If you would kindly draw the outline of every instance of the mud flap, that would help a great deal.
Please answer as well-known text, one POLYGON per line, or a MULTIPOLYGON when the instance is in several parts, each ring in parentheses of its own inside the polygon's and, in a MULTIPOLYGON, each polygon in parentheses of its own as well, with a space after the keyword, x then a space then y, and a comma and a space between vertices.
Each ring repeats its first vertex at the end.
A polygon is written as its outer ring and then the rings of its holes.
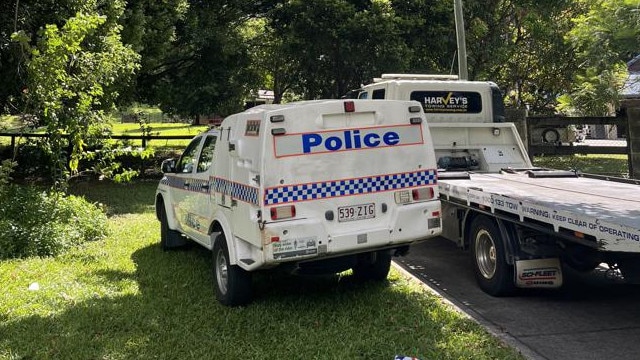
POLYGON ((562 287, 563 279, 560 261, 558 258, 544 258, 546 259, 523 260, 516 260, 516 286, 522 288, 557 288, 562 287))

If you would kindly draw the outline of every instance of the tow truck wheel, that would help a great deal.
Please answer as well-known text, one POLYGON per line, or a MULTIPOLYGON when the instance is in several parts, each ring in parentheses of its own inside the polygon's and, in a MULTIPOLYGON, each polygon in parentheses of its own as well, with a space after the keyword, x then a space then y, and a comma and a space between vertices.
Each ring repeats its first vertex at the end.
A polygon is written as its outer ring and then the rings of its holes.
POLYGON ((358 256, 357 263, 352 269, 355 278, 364 281, 369 280, 378 281, 382 281, 386 279, 390 270, 391 258, 391 252, 388 250, 379 251, 365 254, 358 256))
POLYGON ((160 221, 161 225, 160 244, 161 248, 165 251, 178 247, 182 246, 186 244, 186 239, 182 236, 180 232, 170 229, 168 225, 167 215, 164 203, 160 201, 158 204, 158 214, 160 221))
POLYGON ((238 306, 247 304, 251 299, 252 294, 251 287, 251 274, 238 266, 230 264, 229 253, 224 235, 220 234, 215 240, 213 250, 214 284, 216 297, 221 304, 229 306, 238 306))
POLYGON ((515 290, 514 279, 514 272, 513 267, 506 262, 504 245, 498 228, 496 223, 490 219, 484 216, 478 216, 473 221, 471 225, 471 251, 475 273, 475 276, 480 288, 485 292, 493 296, 503 296, 511 294, 515 290))

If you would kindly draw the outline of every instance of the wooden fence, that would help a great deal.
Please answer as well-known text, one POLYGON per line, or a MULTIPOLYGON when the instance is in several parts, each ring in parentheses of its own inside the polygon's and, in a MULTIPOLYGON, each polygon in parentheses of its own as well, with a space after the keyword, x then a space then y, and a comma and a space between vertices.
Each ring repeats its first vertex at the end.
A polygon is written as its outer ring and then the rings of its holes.
MULTIPOLYGON (((125 140, 140 140, 143 148, 146 148, 148 142, 152 140, 187 140, 192 139, 195 135, 147 135, 149 136, 141 135, 114 135, 102 137, 106 139, 125 140)), ((4 132, 0 132, 0 137, 10 137, 10 148, 12 153, 14 152, 16 144, 16 140, 22 138, 28 139, 31 138, 44 138, 50 135, 42 133, 30 134, 24 133, 26 134, 4 132)), ((64 137, 69 137, 65 135, 64 137)))
MULTIPOLYGON (((627 129, 628 119, 625 115, 616 117, 526 117, 527 145, 530 156, 541 155, 604 154, 628 154, 630 144, 627 140, 627 129), (589 134, 587 128, 594 128, 599 129, 605 127, 610 130, 604 132, 608 133, 615 132, 613 138, 595 134, 589 134)), ((602 133, 603 131, 595 131, 602 133)))

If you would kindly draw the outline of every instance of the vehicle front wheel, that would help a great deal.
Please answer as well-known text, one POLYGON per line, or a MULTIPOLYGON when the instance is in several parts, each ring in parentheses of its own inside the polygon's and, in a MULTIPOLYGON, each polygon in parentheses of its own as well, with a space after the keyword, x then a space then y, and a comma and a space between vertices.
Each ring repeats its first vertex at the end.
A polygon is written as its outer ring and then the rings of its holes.
POLYGON ((352 269, 354 277, 360 280, 365 280, 382 281, 386 279, 390 270, 391 258, 391 252, 387 250, 380 251, 364 254, 358 256, 357 263, 352 269))
POLYGON ((187 241, 180 232, 173 230, 169 228, 166 210, 163 202, 158 202, 158 215, 161 225, 160 244, 161 248, 165 251, 186 245, 187 241))
POLYGON ((471 225, 471 251, 476 280, 483 291, 493 296, 504 296, 509 295, 515 290, 514 279, 514 271, 513 266, 509 265, 506 261, 504 245, 497 224, 492 220, 485 216, 478 216, 473 221, 471 225))
POLYGON ((221 304, 228 306, 237 306, 244 305, 250 302, 252 296, 251 281, 251 274, 238 266, 230 264, 229 253, 225 237, 221 233, 215 240, 213 248, 213 270, 215 291, 216 297, 221 304))

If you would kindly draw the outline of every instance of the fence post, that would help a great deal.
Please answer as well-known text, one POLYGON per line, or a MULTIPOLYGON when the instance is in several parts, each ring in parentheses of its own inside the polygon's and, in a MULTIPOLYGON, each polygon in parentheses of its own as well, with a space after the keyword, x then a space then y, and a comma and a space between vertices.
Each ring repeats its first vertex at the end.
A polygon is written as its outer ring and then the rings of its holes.
POLYGON ((627 118, 628 124, 627 126, 628 132, 627 136, 628 148, 629 173, 630 171, 629 177, 635 179, 640 179, 640 107, 627 108, 627 118))

